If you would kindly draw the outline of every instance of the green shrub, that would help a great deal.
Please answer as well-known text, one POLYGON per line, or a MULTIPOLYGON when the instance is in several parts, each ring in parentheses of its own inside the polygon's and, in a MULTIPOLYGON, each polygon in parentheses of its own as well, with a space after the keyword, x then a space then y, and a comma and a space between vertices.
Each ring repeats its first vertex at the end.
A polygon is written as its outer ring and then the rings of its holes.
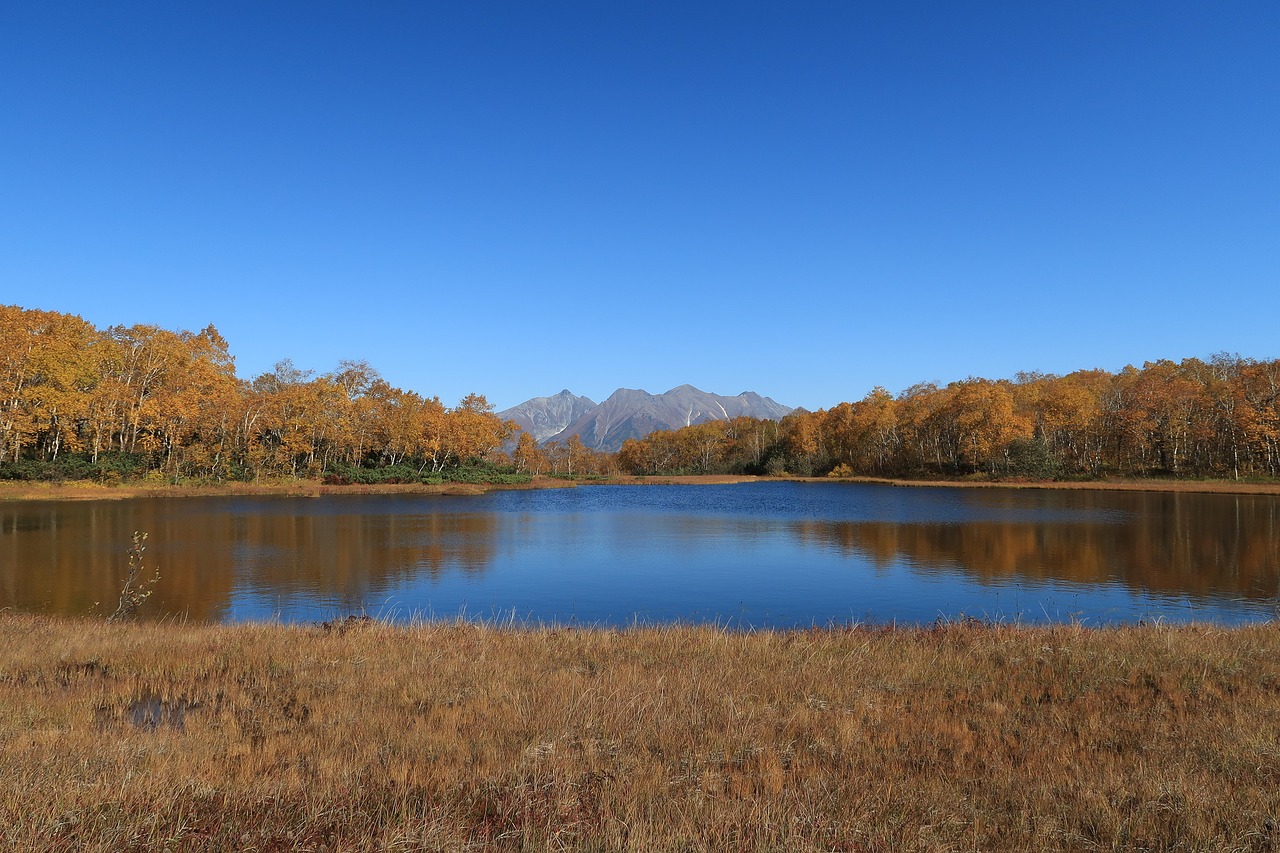
POLYGON ((115 482, 138 478, 143 471, 144 461, 141 455, 118 452, 102 453, 95 462, 91 454, 64 454, 55 460, 23 458, 0 464, 0 479, 49 482, 94 480, 102 482, 115 482))
POLYGON ((1010 444, 1006 452, 1006 464, 1003 472, 1010 476, 1029 477, 1039 479, 1054 479, 1061 473, 1061 465, 1044 439, 1017 439, 1010 444))
POLYGON ((532 481, 532 475, 525 473, 517 473, 500 470, 492 466, 475 466, 449 470, 443 473, 444 478, 451 482, 474 484, 495 484, 506 485, 528 483, 532 481))

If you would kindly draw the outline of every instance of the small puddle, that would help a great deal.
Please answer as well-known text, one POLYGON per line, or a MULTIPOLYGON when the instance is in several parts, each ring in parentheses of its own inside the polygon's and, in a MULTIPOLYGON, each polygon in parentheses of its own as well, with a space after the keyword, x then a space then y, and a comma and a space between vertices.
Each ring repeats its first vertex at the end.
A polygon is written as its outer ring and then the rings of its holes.
POLYGON ((180 731, 184 731, 185 715, 191 704, 186 700, 166 700, 154 695, 148 695, 133 701, 129 707, 129 718, 134 727, 152 731, 164 726, 180 731))

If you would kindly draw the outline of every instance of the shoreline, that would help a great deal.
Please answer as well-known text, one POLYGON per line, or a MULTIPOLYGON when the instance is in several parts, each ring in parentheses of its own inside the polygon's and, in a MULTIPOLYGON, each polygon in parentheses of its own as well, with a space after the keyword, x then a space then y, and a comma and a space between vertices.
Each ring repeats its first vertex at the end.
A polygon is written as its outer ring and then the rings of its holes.
POLYGON ((1119 491, 1280 496, 1280 482, 1241 482, 1225 480, 1165 480, 1027 481, 915 480, 896 478, 858 477, 845 478, 739 475, 615 475, 610 477, 572 480, 537 475, 531 483, 511 484, 446 483, 437 485, 417 484, 326 485, 318 480, 292 480, 195 484, 134 483, 104 484, 89 481, 61 482, 0 481, 0 501, 71 500, 119 500, 155 497, 268 496, 301 497, 402 494, 452 496, 475 496, 497 491, 567 488, 592 485, 623 486, 686 485, 723 485, 761 482, 848 483, 910 488, 1013 489, 1119 491))
POLYGON ((908 488, 930 487, 1108 491, 1134 491, 1180 493, 1258 495, 1280 495, 1280 482, 1244 482, 1225 480, 1160 480, 1124 479, 1089 481, 1018 481, 913 480, 892 478, 853 477, 834 480, 827 478, 795 478, 803 482, 842 482, 876 484, 908 488))

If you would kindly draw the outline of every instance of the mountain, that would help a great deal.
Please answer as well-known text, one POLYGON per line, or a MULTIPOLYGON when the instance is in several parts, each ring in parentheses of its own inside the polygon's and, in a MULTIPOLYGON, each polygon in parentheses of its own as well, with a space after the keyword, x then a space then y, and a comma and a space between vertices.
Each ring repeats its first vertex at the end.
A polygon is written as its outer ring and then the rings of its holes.
POLYGON ((522 430, 529 432, 539 443, 552 438, 572 423, 597 407, 596 403, 589 398, 576 396, 566 389, 551 397, 539 397, 528 400, 514 407, 497 413, 500 418, 516 422, 522 430))
MULTIPOLYGON (((629 438, 641 438, 656 430, 673 429, 714 420, 726 420, 741 416, 778 420, 793 410, 755 392, 744 392, 735 396, 725 396, 708 393, 689 385, 683 385, 656 396, 643 390, 619 389, 598 406, 564 391, 552 398, 536 398, 499 414, 519 423, 540 441, 564 441, 576 433, 589 448, 614 452, 629 438), (565 399, 584 401, 588 407, 563 425, 557 432, 544 435, 524 425, 515 412, 525 416, 526 406, 536 412, 544 409, 543 401, 565 399)), ((545 417, 541 429, 545 432, 559 418, 545 417)), ((556 411, 563 414, 567 407, 562 401, 556 411)))

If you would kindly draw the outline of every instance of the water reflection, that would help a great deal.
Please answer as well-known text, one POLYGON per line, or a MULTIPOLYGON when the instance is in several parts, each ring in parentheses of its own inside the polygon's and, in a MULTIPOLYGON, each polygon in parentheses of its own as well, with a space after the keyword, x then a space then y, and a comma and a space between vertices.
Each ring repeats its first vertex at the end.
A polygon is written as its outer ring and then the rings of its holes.
POLYGON ((1050 593, 1091 598, 1099 610, 1132 618, 1151 607, 1196 601, 1214 607, 1212 618, 1260 618, 1280 592, 1280 499, 1269 497, 1136 493, 915 489, 836 485, 763 484, 747 487, 584 488, 549 492, 510 492, 469 499, 416 497, 227 498, 71 503, 43 502, 0 504, 0 606, 73 615, 114 610, 133 530, 150 533, 147 565, 163 574, 146 614, 179 614, 198 621, 243 618, 305 619, 379 608, 392 601, 401 613, 448 613, 459 607, 512 611, 542 619, 625 620, 637 612, 653 619, 718 619, 746 613, 762 624, 804 624, 837 618, 922 619, 983 605, 992 588, 1025 590, 1029 610, 1050 593))
POLYGON ((966 524, 802 521, 792 524, 792 533, 802 542, 832 546, 847 554, 863 557, 883 572, 905 565, 924 573, 962 572, 985 583, 1015 579, 1040 582, 1050 581, 1089 585, 1121 582, 1135 591, 1182 595, 1200 599, 1234 597, 1262 600, 1275 598, 1280 588, 1280 573, 1274 548, 1238 529, 1194 529, 1212 523, 1197 519, 1194 525, 1169 531, 1166 537, 1146 524, 1056 527, 1024 523, 970 522, 966 524))
POLYGON ((373 597, 405 577, 439 578, 451 570, 468 575, 481 574, 492 561, 496 519, 489 514, 399 514, 336 512, 311 500, 248 501, 177 500, 8 505, 0 509, 0 606, 77 615, 114 610, 125 573, 131 533, 141 529, 151 534, 143 565, 147 576, 158 567, 162 577, 145 609, 148 614, 178 614, 196 620, 221 620, 228 616, 233 594, 256 593, 265 597, 311 596, 331 610, 359 610, 373 597))

